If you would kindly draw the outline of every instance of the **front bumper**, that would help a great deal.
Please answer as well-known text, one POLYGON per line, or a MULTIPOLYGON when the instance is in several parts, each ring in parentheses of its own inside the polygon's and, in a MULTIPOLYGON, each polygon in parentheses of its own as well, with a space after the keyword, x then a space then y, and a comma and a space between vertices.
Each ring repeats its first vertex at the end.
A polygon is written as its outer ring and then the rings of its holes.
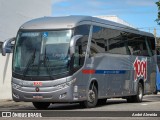
POLYGON ((12 78, 12 97, 14 101, 18 101, 33 102, 74 102, 73 97, 73 86, 74 82, 72 79, 72 78, 63 78, 58 80, 50 81, 27 81, 14 78, 12 78), (67 80, 68 79, 69 82, 66 82, 67 80), (70 79, 72 80, 69 80, 70 79))
MULTIPOLYGON (((40 92, 31 92, 23 91, 16 89, 12 87, 12 96, 14 101, 18 101, 33 102, 73 102, 73 98, 72 89, 71 91, 72 87, 71 86, 67 86, 69 87, 66 87, 62 89, 56 91, 40 92)), ((44 88, 42 89, 46 89, 48 88, 44 88)), ((30 89, 32 88, 27 88, 30 89)), ((41 89, 43 88, 38 88, 41 89)))

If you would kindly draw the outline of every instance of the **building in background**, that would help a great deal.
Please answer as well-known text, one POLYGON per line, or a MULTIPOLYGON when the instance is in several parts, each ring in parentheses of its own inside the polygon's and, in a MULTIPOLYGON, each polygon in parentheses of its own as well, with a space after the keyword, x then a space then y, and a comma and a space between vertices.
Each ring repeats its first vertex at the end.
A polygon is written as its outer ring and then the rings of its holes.
POLYGON ((34 18, 46 16, 51 16, 51 8, 52 10, 51 0, 0 0, 0 66, 1 64, 0 73, 0 99, 10 99, 11 97, 11 79, 12 71, 11 73, 12 59, 12 54, 7 54, 5 57, 1 55, 1 48, 3 41, 9 38, 14 37, 15 37, 18 30, 21 25, 25 22, 34 18))
POLYGON ((17 31, 20 26, 21 25, 25 22, 31 19, 44 16, 51 16, 51 0, 0 0, 0 41, 4 41, 4 40, 9 38, 15 36, 17 31))

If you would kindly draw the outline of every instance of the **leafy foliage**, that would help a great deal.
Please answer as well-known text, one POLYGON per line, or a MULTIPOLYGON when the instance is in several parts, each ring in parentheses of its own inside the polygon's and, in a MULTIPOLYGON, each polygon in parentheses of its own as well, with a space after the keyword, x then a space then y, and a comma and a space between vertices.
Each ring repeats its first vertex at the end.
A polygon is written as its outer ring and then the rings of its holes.
POLYGON ((157 15, 158 19, 157 17, 156 21, 160 26, 160 0, 157 2, 156 2, 158 9, 158 17, 157 15))

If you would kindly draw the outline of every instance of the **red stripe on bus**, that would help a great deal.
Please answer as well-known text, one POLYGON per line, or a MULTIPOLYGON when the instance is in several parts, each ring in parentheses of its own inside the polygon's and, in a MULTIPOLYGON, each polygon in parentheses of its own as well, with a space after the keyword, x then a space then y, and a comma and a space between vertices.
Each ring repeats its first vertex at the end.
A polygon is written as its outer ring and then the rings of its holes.
POLYGON ((82 73, 85 74, 94 74, 95 72, 95 70, 87 69, 89 70, 82 70, 82 73))

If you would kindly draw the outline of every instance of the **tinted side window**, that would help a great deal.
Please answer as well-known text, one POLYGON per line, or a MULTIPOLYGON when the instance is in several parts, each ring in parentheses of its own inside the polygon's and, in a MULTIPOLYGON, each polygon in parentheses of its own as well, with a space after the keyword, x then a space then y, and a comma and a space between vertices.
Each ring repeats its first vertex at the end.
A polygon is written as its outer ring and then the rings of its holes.
POLYGON ((74 65, 74 68, 81 68, 79 67, 83 66, 84 62, 84 58, 86 51, 88 42, 88 38, 90 29, 90 25, 83 25, 75 27, 74 34, 75 35, 83 35, 83 37, 78 40, 77 40, 75 48, 74 65))
POLYGON ((91 49, 92 51, 90 52, 97 53, 103 53, 105 52, 115 54, 130 54, 130 52, 127 46, 126 41, 125 32, 111 29, 107 28, 97 27, 99 26, 94 26, 93 28, 93 32, 91 44, 92 49, 91 49))
POLYGON ((140 56, 149 56, 148 50, 146 44, 146 38, 143 36, 132 34, 131 33, 128 37, 128 48, 130 49, 131 55, 140 56))
POLYGON ((149 37, 147 39, 149 49, 151 50, 152 55, 154 55, 156 51, 155 48, 155 38, 149 37))
POLYGON ((88 38, 90 29, 90 25, 82 25, 75 27, 74 34, 75 35, 83 35, 83 37, 81 39, 82 44, 82 48, 83 52, 82 50, 83 54, 86 50, 88 42, 88 38))
POLYGON ((81 25, 76 27, 75 27, 74 31, 74 35, 89 35, 90 27, 90 25, 81 25))
POLYGON ((96 26, 95 27, 94 25, 93 30, 91 45, 91 53, 95 53, 93 54, 100 53, 105 53, 103 52, 114 54, 130 55, 141 56, 152 56, 155 49, 155 40, 154 42, 153 38, 147 38, 146 40, 146 37, 141 35, 130 33, 129 33, 122 31, 108 28, 104 28, 96 26))
POLYGON ((126 55, 131 53, 128 51, 128 50, 126 42, 127 42, 126 39, 126 37, 124 35, 125 33, 121 31, 109 29, 111 34, 110 33, 110 38, 108 42, 109 42, 109 51, 107 52, 114 54, 123 54, 126 55))
POLYGON ((114 54, 125 54, 123 55, 129 54, 127 50, 127 47, 125 43, 126 41, 125 35, 124 37, 125 32, 117 30, 109 29, 105 29, 106 32, 104 33, 108 33, 106 39, 108 40, 107 45, 108 43, 108 49, 107 47, 106 52, 114 54))
POLYGON ((91 45, 94 49, 95 47, 95 49, 97 52, 98 53, 104 53, 105 51, 105 40, 103 34, 103 28, 102 27, 94 26, 93 29, 92 38, 91 45))

